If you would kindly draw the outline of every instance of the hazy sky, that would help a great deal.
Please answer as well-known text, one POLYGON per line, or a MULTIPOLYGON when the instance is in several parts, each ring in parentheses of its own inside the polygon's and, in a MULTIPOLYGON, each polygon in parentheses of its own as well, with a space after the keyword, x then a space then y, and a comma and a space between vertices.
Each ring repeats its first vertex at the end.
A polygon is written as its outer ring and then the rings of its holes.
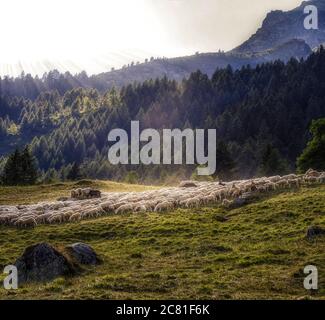
POLYGON ((302 0, 0 0, 0 26, 1 30, 0 55, 0 75, 17 75, 22 71, 40 74, 55 67, 63 71, 68 70, 74 73, 84 69, 90 74, 106 71, 113 67, 117 68, 132 61, 142 61, 149 56, 174 56, 192 54, 197 51, 203 52, 207 51, 228 50, 238 45, 256 31, 268 11, 276 9, 289 10, 300 4, 302 0))

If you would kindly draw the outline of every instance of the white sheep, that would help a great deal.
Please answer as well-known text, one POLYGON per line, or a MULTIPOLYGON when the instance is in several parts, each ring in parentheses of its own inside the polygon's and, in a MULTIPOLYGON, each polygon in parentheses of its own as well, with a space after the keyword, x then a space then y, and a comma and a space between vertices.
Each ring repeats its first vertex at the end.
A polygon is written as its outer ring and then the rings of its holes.
POLYGON ((115 210, 116 215, 117 214, 122 213, 126 213, 130 212, 134 210, 134 206, 131 204, 124 204, 120 206, 115 210))
POLYGON ((301 182, 300 179, 293 179, 288 181, 290 187, 294 187, 298 188, 301 186, 301 182))
POLYGON ((232 201, 228 200, 229 199, 225 199, 222 201, 222 205, 227 208, 228 208, 232 205, 232 201))
POLYGON ((35 227, 37 226, 37 222, 36 222, 35 218, 31 217, 25 217, 27 218, 22 218, 18 219, 15 223, 15 226, 20 227, 26 227, 24 228, 31 227, 35 227))
POLYGON ((74 213, 74 214, 70 216, 69 221, 72 222, 79 222, 81 219, 81 217, 80 213, 74 213))
POLYGON ((288 180, 278 180, 280 181, 276 182, 277 187, 280 188, 288 188, 289 186, 288 180))
POLYGON ((138 212, 141 213, 146 212, 148 211, 147 207, 143 204, 142 205, 138 205, 134 208, 134 212, 138 212))
POLYGON ((100 205, 102 209, 106 212, 112 212, 116 209, 115 208, 114 204, 110 201, 109 202, 105 202, 100 205))
POLYGON ((322 184, 324 184, 325 182, 325 174, 323 174, 318 178, 318 182, 322 184))
POLYGON ((318 177, 312 176, 305 176, 304 181, 305 183, 310 184, 317 183, 318 181, 318 177))
POLYGON ((308 177, 316 177, 316 178, 320 176, 321 174, 321 173, 315 170, 311 169, 310 169, 306 172, 305 176, 308 177))
POLYGON ((201 203, 201 199, 197 197, 193 197, 195 198, 191 198, 187 200, 186 200, 184 204, 186 208, 194 208, 199 207, 201 203))
POLYGON ((172 210, 174 207, 173 203, 167 201, 163 201, 165 202, 162 202, 156 205, 156 207, 154 209, 155 212, 160 212, 170 210, 172 210))
POLYGON ((35 219, 38 224, 45 224, 49 222, 48 219, 53 215, 50 213, 43 213, 45 214, 38 215, 35 219))

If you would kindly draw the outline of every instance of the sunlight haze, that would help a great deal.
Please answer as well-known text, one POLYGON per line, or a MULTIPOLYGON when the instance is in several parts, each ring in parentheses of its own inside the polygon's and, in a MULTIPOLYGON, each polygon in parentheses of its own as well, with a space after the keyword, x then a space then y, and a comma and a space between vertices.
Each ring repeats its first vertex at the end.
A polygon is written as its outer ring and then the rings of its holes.
POLYGON ((108 71, 113 67, 118 68, 133 61, 143 62, 145 58, 165 56, 169 57, 192 54, 197 51, 201 52, 223 50, 230 50, 248 38, 259 27, 267 12, 274 9, 290 10, 300 4, 301 0, 104 0, 58 0, 54 1, 28 0, 0 0, 1 7, 0 18, 1 31, 0 76, 8 75, 17 76, 22 72, 41 75, 45 72, 55 68, 61 71, 68 71, 75 73, 85 70, 90 74, 108 71))

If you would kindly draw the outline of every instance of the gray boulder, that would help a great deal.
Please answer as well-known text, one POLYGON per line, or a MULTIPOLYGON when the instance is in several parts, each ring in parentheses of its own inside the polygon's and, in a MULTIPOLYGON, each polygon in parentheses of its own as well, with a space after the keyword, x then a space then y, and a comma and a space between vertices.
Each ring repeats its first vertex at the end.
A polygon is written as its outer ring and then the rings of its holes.
POLYGON ((306 236, 308 240, 312 240, 317 237, 320 236, 325 236, 325 229, 322 228, 318 226, 311 226, 313 227, 309 227, 307 231, 307 235, 306 236))
POLYGON ((95 189, 91 188, 86 188, 82 189, 80 188, 71 191, 71 198, 74 199, 81 200, 97 198, 101 198, 101 194, 100 190, 95 189))
POLYGON ((232 201, 232 202, 230 206, 233 209, 241 207, 247 204, 248 202, 249 201, 245 198, 240 197, 236 198, 232 201))
POLYGON ((79 264, 88 265, 95 265, 100 263, 100 260, 97 255, 95 251, 89 245, 82 243, 76 243, 66 247, 66 249, 69 255, 73 257, 79 264))
POLYGON ((75 272, 74 268, 70 262, 62 254, 49 244, 45 243, 41 243, 26 248, 22 256, 16 261, 15 265, 18 271, 18 279, 19 283, 23 283, 31 281, 36 281, 43 282, 55 279, 57 277, 65 275, 74 273, 75 272))

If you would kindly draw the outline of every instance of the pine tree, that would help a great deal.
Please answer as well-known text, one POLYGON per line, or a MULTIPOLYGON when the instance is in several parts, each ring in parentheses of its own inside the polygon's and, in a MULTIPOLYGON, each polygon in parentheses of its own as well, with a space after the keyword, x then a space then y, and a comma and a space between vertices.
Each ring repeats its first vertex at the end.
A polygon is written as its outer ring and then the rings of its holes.
POLYGON ((236 165, 233 159, 232 158, 227 146, 224 142, 220 142, 217 146, 216 167, 216 174, 220 180, 230 180, 234 177, 236 165))
POLYGON ((10 155, 4 167, 4 171, 2 180, 5 185, 34 185, 38 178, 36 165, 35 162, 35 158, 31 154, 27 145, 21 153, 17 148, 14 153, 10 155))
POLYGON ((279 151, 270 144, 267 144, 262 155, 262 158, 260 172, 261 175, 270 176, 277 174, 282 174, 286 172, 286 165, 285 161, 281 158, 279 151))
POLYGON ((17 150, 16 148, 15 152, 10 155, 4 167, 4 170, 2 180, 5 186, 6 185, 16 185, 20 184, 22 172, 22 169, 20 165, 21 161, 21 154, 18 148, 17 150))
POLYGON ((313 121, 310 130, 313 136, 311 140, 308 144, 306 148, 298 159, 297 162, 298 171, 303 172, 307 171, 308 169, 312 168, 316 170, 325 170, 325 118, 324 118, 313 121))
POLYGON ((79 166, 75 161, 72 167, 67 176, 67 179, 70 180, 75 181, 81 179, 80 167, 79 166))
POLYGON ((38 176, 35 160, 35 159, 30 152, 29 147, 30 146, 26 146, 21 155, 21 161, 20 165, 21 169, 22 170, 20 183, 26 185, 32 185, 36 183, 38 176))

